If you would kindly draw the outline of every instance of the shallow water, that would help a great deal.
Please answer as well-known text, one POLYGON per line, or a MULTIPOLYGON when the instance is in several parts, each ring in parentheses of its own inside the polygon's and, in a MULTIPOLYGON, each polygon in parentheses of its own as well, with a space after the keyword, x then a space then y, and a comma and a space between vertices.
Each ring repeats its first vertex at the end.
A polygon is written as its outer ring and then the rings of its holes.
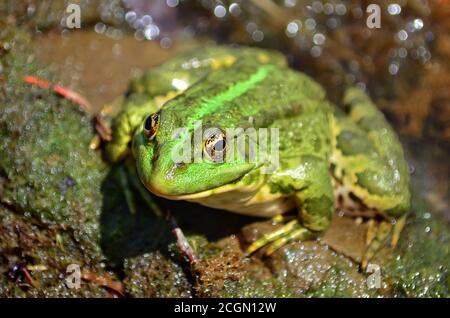
POLYGON ((79 92, 92 103, 94 110, 100 110, 103 105, 111 102, 126 91, 129 80, 133 77, 138 75, 144 70, 156 65, 173 56, 180 50, 196 44, 194 43, 178 44, 168 49, 162 49, 158 43, 149 41, 145 42, 138 41, 132 36, 127 36, 120 39, 113 39, 99 34, 94 31, 67 32, 63 37, 60 33, 52 32, 38 36, 34 42, 37 58, 49 64, 51 70, 62 76, 65 85, 79 92))

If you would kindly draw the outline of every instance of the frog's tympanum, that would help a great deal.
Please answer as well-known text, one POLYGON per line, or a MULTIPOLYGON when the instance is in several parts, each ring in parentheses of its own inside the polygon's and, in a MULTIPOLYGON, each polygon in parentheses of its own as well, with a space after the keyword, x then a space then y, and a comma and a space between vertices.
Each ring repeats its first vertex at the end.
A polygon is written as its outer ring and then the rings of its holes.
POLYGON ((206 47, 183 54, 151 70, 132 82, 122 111, 115 119, 112 141, 106 147, 110 160, 117 162, 132 154, 135 160, 139 178, 148 190, 156 195, 175 200, 188 200, 212 207, 253 216, 272 217, 283 225, 250 245, 248 252, 264 247, 268 255, 289 241, 311 239, 326 231, 329 226, 336 208, 355 214, 359 211, 370 212, 383 220, 369 230, 366 254, 361 262, 365 265, 387 237, 395 245, 404 221, 404 215, 410 206, 409 175, 401 144, 382 114, 363 91, 353 87, 348 88, 339 107, 327 100, 325 90, 309 76, 289 68, 283 56, 275 52, 252 48, 206 47), (277 163, 258 154, 250 160, 244 156, 227 156, 227 152, 236 151, 232 146, 235 140, 226 134, 229 128, 242 128, 242 134, 252 127, 256 133, 247 137, 257 144, 262 144, 261 128, 277 133, 277 144, 266 142, 268 148, 277 147, 277 163), (190 145, 194 154, 201 154, 202 160, 176 160, 175 154, 190 145), (199 124, 210 133, 197 144, 192 137, 199 124), (297 211, 295 220, 280 216, 286 211, 297 211))

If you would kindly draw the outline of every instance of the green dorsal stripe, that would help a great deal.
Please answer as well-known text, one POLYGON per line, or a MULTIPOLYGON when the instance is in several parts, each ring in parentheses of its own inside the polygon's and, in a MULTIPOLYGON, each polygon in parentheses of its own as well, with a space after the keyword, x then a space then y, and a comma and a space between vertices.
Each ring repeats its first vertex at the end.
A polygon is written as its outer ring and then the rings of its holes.
POLYGON ((201 104, 198 111, 194 114, 188 124, 188 128, 191 128, 196 121, 201 119, 204 115, 210 114, 219 109, 226 102, 231 101, 235 99, 254 87, 258 83, 262 81, 266 78, 270 71, 273 67, 273 65, 264 65, 259 67, 256 72, 252 74, 248 79, 236 83, 225 91, 217 95, 212 98, 205 99, 201 104))

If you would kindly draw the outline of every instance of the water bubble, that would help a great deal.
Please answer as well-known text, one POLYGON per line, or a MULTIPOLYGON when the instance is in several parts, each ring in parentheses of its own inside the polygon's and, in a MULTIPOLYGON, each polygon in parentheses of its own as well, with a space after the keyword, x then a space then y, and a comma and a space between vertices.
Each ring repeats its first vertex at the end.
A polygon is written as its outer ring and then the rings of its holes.
POLYGON ((257 25, 255 25, 257 24, 253 22, 249 22, 246 26, 246 30, 248 33, 252 33, 258 29, 257 25))
POLYGON ((413 21, 413 25, 416 30, 421 30, 423 28, 424 24, 423 20, 419 18, 418 18, 413 21))
POLYGON ((286 28, 286 34, 288 37, 292 37, 296 35, 299 30, 301 26, 301 22, 302 21, 296 20, 289 23, 286 28))
POLYGON ((295 0, 284 0, 284 6, 287 7, 293 7, 295 6, 297 1, 295 0))
POLYGON ((153 20, 153 18, 149 15, 144 15, 140 20, 143 25, 143 26, 147 26, 151 24, 152 24, 153 20))
POLYGON ((94 29, 96 33, 102 34, 106 31, 107 27, 104 23, 100 22, 99 22, 95 24, 94 29))
POLYGON ((128 11, 125 15, 125 20, 130 24, 131 24, 135 21, 137 17, 136 12, 132 11, 128 11))
POLYGON ((138 29, 138 31, 137 29, 134 35, 135 39, 140 41, 144 39, 145 37, 144 38, 144 33, 142 29, 138 29))
POLYGON ((172 8, 175 7, 179 4, 179 1, 177 0, 166 0, 167 7, 168 6, 172 8))
POLYGON ((219 18, 221 18, 225 17, 226 13, 226 8, 222 5, 217 5, 214 9, 214 15, 219 18))
POLYGON ((252 38, 255 42, 259 42, 263 40, 264 38, 264 34, 261 30, 257 30, 252 33, 252 38))
POLYGON ((241 9, 238 3, 232 3, 229 7, 229 11, 232 15, 237 16, 241 13, 241 9))
POLYGON ((405 29, 409 32, 411 32, 411 33, 416 31, 415 26, 414 28, 413 22, 408 22, 406 25, 405 29))
POLYGON ((344 4, 340 3, 336 5, 335 10, 336 13, 341 16, 345 15, 347 11, 347 7, 344 4))
POLYGON ((131 28, 138 29, 142 29, 144 26, 141 19, 135 19, 130 25, 133 27, 131 28))
POLYGON ((312 9, 314 13, 318 13, 322 12, 323 8, 323 4, 319 1, 314 1, 312 5, 312 9))
POLYGON ((401 58, 406 58, 408 53, 408 51, 404 48, 400 48, 398 51, 398 56, 401 58))
POLYGON ((429 61, 431 59, 431 55, 430 51, 427 50, 422 57, 424 63, 429 61))
POLYGON ((400 41, 404 41, 408 39, 408 33, 404 30, 403 29, 399 31, 397 35, 397 36, 400 41))
POLYGON ((158 26, 154 24, 151 24, 147 26, 144 31, 144 35, 147 40, 152 40, 158 37, 160 32, 159 28, 158 26))
POLYGON ((354 17, 358 19, 362 17, 363 15, 363 11, 361 7, 356 7, 352 9, 352 13, 354 17))
POLYGON ((124 12, 123 8, 116 8, 114 11, 114 16, 118 21, 122 21, 124 17, 124 12))
POLYGON ((318 45, 322 45, 325 41, 326 38, 325 37, 322 33, 318 33, 313 36, 313 40, 314 44, 318 45))
POLYGON ((395 75, 397 74, 399 70, 399 66, 398 63, 394 62, 389 65, 389 72, 391 75, 395 75))
POLYGON ((389 14, 392 15, 398 15, 400 14, 402 10, 400 5, 396 3, 392 4, 390 4, 387 9, 389 14))
POLYGON ((423 56, 427 51, 427 49, 423 46, 419 46, 417 49, 417 51, 419 55, 419 56, 423 56))
POLYGON ((311 56, 315 57, 316 58, 321 56, 322 52, 322 48, 319 46, 313 46, 310 51, 311 56))
POLYGON ((334 8, 332 4, 330 3, 326 3, 323 7, 323 11, 326 15, 330 15, 333 14, 334 10, 334 8))
POLYGON ((160 41, 160 45, 163 49, 167 49, 171 47, 172 45, 172 39, 168 37, 163 37, 160 41))
POLYGON ((308 18, 305 22, 305 24, 306 28, 310 30, 314 30, 315 29, 317 24, 315 20, 312 18, 308 18))
POLYGON ((327 27, 329 27, 331 29, 335 29, 338 25, 338 20, 336 18, 332 17, 333 18, 329 18, 326 23, 327 27))

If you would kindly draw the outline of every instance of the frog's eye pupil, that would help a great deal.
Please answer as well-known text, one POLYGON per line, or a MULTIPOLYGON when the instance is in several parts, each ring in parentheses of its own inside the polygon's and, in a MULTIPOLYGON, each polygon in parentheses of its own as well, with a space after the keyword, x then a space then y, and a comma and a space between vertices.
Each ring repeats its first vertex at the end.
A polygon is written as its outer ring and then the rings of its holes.
POLYGON ((155 135, 158 128, 159 122, 159 114, 155 113, 147 117, 144 122, 143 127, 144 132, 146 136, 150 139, 152 139, 155 135))
POLYGON ((224 133, 219 130, 206 139, 204 147, 204 152, 207 157, 208 158, 214 162, 223 162, 225 156, 226 146, 226 142, 224 133))
POLYGON ((214 145, 214 150, 217 151, 223 151, 225 145, 224 140, 218 140, 214 145))
POLYGON ((144 125, 144 129, 149 131, 150 129, 151 131, 152 125, 152 119, 150 115, 145 121, 144 125))

